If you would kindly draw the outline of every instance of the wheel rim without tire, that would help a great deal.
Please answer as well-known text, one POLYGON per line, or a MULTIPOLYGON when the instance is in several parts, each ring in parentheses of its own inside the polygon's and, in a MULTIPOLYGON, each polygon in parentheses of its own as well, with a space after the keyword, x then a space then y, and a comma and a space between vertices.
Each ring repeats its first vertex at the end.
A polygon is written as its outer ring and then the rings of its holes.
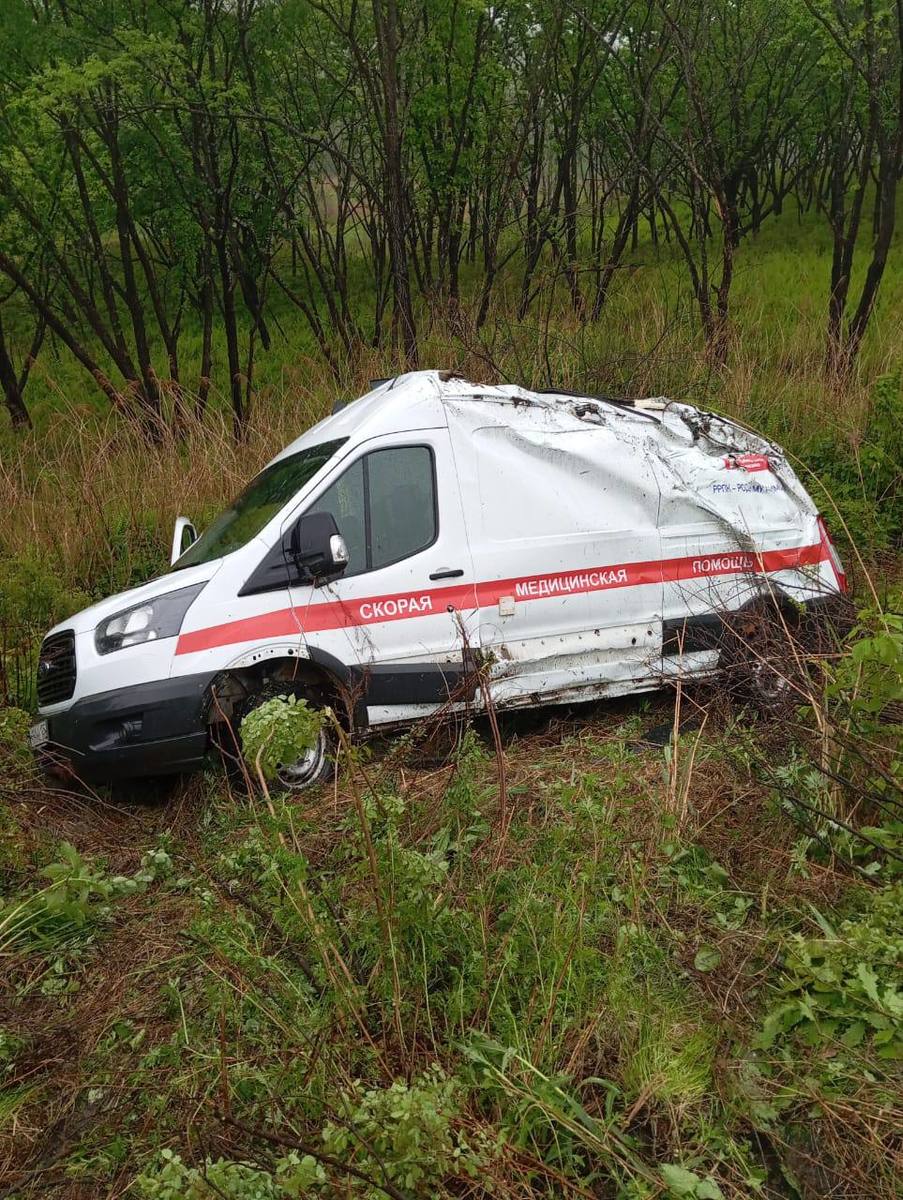
POLYGON ((752 670, 753 685, 758 696, 766 702, 776 702, 784 700, 789 694, 791 687, 789 680, 772 664, 765 660, 757 659, 753 665, 752 670))
POLYGON ((280 764, 277 774, 282 785, 289 790, 299 790, 317 779, 322 771, 328 750, 326 733, 321 730, 314 745, 292 764, 280 764))

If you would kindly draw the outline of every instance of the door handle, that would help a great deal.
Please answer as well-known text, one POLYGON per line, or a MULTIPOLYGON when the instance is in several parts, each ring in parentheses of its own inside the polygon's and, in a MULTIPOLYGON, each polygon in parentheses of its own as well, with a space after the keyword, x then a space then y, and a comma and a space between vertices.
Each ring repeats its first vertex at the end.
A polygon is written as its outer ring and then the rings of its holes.
POLYGON ((442 568, 430 574, 428 578, 432 581, 462 577, 464 574, 464 569, 454 569, 442 568))

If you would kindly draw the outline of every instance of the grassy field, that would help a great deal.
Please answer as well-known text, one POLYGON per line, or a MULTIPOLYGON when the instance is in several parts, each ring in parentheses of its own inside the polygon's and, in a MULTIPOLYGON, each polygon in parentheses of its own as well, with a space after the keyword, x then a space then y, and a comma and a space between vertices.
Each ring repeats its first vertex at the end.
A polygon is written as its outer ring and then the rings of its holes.
POLYGON ((0 1009, 4 1177, 11 1196, 65 1195, 208 1196, 892 1196, 899 1181, 901 1011, 898 983, 900 884, 893 884, 893 860, 869 848, 851 858, 826 826, 806 834, 792 798, 818 795, 803 750, 775 727, 750 726, 708 695, 683 695, 679 724, 672 699, 624 703, 509 722, 504 729, 506 795, 500 799, 498 762, 479 730, 454 739, 425 730, 348 763, 337 786, 299 804, 261 798, 211 772, 151 805, 49 792, 24 766, 5 782, 7 903, 0 917, 5 999, 0 1009))
POLYGON ((422 362, 470 375, 630 394, 669 394, 737 415, 783 442, 824 482, 824 507, 845 535, 863 620, 855 641, 812 664, 805 709, 782 721, 758 720, 714 691, 696 690, 505 719, 499 748, 482 726, 420 727, 409 736, 358 748, 343 761, 335 786, 293 803, 220 766, 156 796, 59 791, 37 775, 24 748, 35 650, 46 627, 87 603, 162 570, 174 515, 187 512, 203 524, 263 462, 343 396, 398 368, 389 352, 368 351, 332 379, 291 312, 280 312, 277 348, 261 361, 248 439, 236 447, 222 413, 153 448, 103 412, 70 361, 48 353, 37 365, 29 397, 38 430, 19 440, 0 430, 0 662, 8 707, 0 707, 0 1197, 280 1200, 284 1197, 697 1197, 880 1198, 900 1195, 903 1114, 899 1063, 903 1052, 900 714, 903 649, 899 588, 902 272, 890 269, 856 376, 842 389, 827 387, 821 371, 828 245, 818 226, 788 213, 740 250, 729 363, 715 371, 706 360, 674 259, 641 246, 597 327, 580 328, 550 278, 548 306, 520 325, 504 295, 481 340, 423 310, 422 362))

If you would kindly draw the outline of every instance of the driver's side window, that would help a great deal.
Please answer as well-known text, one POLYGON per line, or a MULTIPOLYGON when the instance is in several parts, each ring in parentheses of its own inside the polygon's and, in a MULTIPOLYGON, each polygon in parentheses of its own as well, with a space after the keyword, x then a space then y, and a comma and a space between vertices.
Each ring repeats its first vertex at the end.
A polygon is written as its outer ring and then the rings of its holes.
POLYGON ((350 562, 343 573, 345 578, 397 562, 424 549, 435 541, 438 530, 433 452, 426 446, 405 446, 374 451, 357 461, 319 497, 310 511, 330 513, 346 543, 350 562))
POLYGON ((367 570, 366 560, 365 511, 363 460, 358 460, 340 476, 338 480, 327 489, 314 505, 312 511, 332 514, 340 533, 344 539, 349 553, 349 563, 342 575, 348 576, 361 573, 367 570))

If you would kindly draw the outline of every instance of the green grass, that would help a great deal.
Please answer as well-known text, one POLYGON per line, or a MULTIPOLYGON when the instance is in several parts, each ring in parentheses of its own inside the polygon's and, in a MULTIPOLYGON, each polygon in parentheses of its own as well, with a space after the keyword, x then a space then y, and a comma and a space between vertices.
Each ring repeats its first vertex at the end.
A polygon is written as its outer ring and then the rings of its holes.
MULTIPOLYGON (((53 923, 9 960, 1 1104, 26 1133, 0 1147, 23 1196, 77 1196, 84 1185, 120 1189, 140 1175, 134 1194, 146 1197, 204 1196, 204 1161, 217 1188, 237 1197, 383 1196, 387 1181, 405 1197, 562 1195, 748 1197, 782 1176, 799 1181, 799 1162, 817 1145, 820 1176, 840 1195, 892 1196, 897 1067, 886 1049, 903 1028, 890 991, 892 889, 863 885, 814 847, 800 853, 800 825, 748 771, 762 735, 716 713, 680 754, 692 801, 678 813, 662 750, 629 751, 640 729, 668 715, 667 700, 619 715, 601 710, 561 730, 508 731, 508 820, 501 820, 495 756, 471 733, 440 767, 419 764, 416 745, 399 741, 361 767, 348 763, 338 787, 294 801, 237 795, 217 772, 193 781, 162 806, 118 813, 105 803, 78 806, 79 854, 56 847, 74 819, 65 797, 46 801, 32 862, 61 861, 50 873, 89 939, 53 923), (779 1015, 821 987, 799 950, 825 937, 823 913, 837 913, 836 979, 857 968, 844 948, 843 910, 854 914, 857 956, 873 966, 884 1032, 870 1023, 871 967, 863 991, 845 991, 844 1026, 803 1027, 779 1015), (25 1175, 50 1114, 68 1112, 63 1155, 44 1176, 25 1175), (95 1115, 84 1125, 74 1118, 85 1105, 95 1115)), ((22 783, 6 793, 24 842, 36 838, 22 783)), ((44 893, 18 876, 11 894, 34 905, 44 893)))

